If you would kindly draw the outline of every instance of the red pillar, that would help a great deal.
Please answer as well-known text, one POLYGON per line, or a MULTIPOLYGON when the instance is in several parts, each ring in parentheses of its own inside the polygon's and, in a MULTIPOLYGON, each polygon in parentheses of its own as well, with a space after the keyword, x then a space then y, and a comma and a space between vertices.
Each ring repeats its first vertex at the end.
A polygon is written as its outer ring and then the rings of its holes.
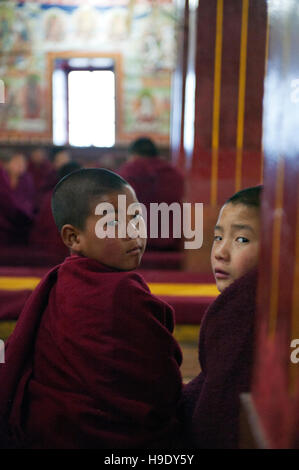
POLYGON ((252 403, 259 418, 260 424, 270 448, 299 448, 299 362, 295 364, 292 360, 299 360, 299 348, 297 353, 290 343, 297 339, 299 344, 299 158, 299 80, 299 61, 297 47, 299 36, 299 20, 296 3, 281 0, 269 5, 269 56, 265 86, 263 133, 265 160, 264 178, 265 186, 262 216, 262 240, 258 299, 258 315, 256 325, 256 356, 253 383, 252 403))
POLYGON ((183 49, 185 57, 180 66, 184 96, 184 114, 180 122, 181 128, 172 129, 172 132, 180 133, 180 152, 176 152, 176 159, 181 166, 183 159, 186 178, 186 198, 190 202, 204 202, 204 243, 198 253, 186 253, 186 268, 192 270, 209 270, 209 255, 211 246, 213 226, 220 207, 226 199, 240 189, 261 183, 263 166, 262 149, 262 110, 265 67, 267 21, 266 0, 200 0, 197 5, 193 2, 185 6, 185 23, 188 16, 188 40, 183 49))

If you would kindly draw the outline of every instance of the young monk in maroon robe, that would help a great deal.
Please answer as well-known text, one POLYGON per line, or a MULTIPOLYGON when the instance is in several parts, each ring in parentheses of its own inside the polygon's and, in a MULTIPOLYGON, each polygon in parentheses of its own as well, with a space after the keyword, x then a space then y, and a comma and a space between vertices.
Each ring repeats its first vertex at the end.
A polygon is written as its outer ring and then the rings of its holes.
POLYGON ((148 137, 141 137, 134 141, 129 148, 129 161, 124 164, 118 171, 121 176, 126 179, 135 190, 138 200, 145 205, 148 214, 147 227, 148 237, 147 248, 150 250, 180 250, 182 242, 180 238, 175 238, 173 232, 173 221, 172 212, 170 212, 169 229, 169 237, 163 239, 160 233, 160 223, 158 223, 158 237, 151 237, 150 216, 150 203, 165 203, 169 205, 173 203, 182 203, 184 192, 184 180, 180 171, 168 162, 159 157, 156 145, 148 137))
POLYGON ((215 233, 211 256, 212 267, 217 286, 221 294, 209 308, 203 319, 200 331, 199 346, 199 360, 201 367, 201 373, 185 387, 183 394, 182 411, 182 418, 185 428, 185 443, 198 448, 237 448, 239 440, 240 406, 240 394, 250 390, 251 373, 253 361, 253 341, 257 275, 256 267, 258 262, 260 225, 259 220, 259 211, 261 187, 254 187, 241 191, 228 200, 221 210, 215 229, 215 233))
POLYGON ((145 240, 136 228, 143 220, 136 210, 130 215, 118 206, 118 195, 126 196, 126 207, 139 207, 134 191, 122 178, 108 170, 98 169, 80 169, 61 180, 55 188, 52 204, 54 218, 65 244, 70 248, 72 255, 44 277, 29 299, 6 346, 5 364, 0 364, 0 428, 9 430, 4 435, 21 446, 28 448, 149 448, 173 446, 178 429, 177 408, 181 393, 181 351, 172 334, 174 324, 172 308, 151 294, 142 277, 132 271, 139 265, 145 246, 145 240), (123 238, 113 237, 99 238, 98 224, 102 224, 107 235, 124 219, 128 229, 123 238), (106 203, 106 213, 101 217, 95 213, 100 203, 106 203))
POLYGON ((13 191, 15 197, 24 208, 27 212, 33 215, 35 210, 36 196, 36 192, 34 187, 34 183, 31 175, 27 170, 27 163, 26 158, 23 154, 19 153, 15 153, 12 158, 8 170, 10 181, 11 187, 13 191), (16 170, 12 169, 10 172, 13 162, 17 162, 15 166, 16 170))

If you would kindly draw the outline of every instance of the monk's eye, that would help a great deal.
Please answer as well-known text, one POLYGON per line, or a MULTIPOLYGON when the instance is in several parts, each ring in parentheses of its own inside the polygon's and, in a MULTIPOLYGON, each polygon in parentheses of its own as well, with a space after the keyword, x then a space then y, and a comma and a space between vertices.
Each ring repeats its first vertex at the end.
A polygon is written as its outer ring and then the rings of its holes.
POLYGON ((241 243, 249 243, 249 239, 248 239, 245 237, 238 237, 236 240, 241 243))
POLYGON ((221 241, 222 239, 223 238, 219 235, 214 235, 214 241, 221 241))

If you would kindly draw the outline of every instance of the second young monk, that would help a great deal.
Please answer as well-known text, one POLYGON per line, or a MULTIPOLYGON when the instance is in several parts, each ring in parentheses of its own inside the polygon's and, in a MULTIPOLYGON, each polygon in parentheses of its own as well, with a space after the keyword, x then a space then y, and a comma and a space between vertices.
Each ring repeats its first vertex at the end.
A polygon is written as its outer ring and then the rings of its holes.
POLYGON ((65 262, 51 270, 42 280, 29 299, 6 346, 5 364, 0 364, 0 415, 3 430, 8 428, 12 441, 25 448, 160 448, 173 446, 178 429, 177 408, 181 393, 181 350, 172 335, 174 324, 172 308, 153 295, 141 276, 133 271, 140 263, 145 247, 145 239, 135 234, 139 215, 138 211, 132 215, 122 214, 118 206, 118 195, 126 196, 126 206, 139 205, 134 192, 124 179, 105 169, 80 169, 61 180, 55 188, 52 202, 53 214, 64 243, 71 249, 71 255, 65 262), (123 216, 130 230, 124 237, 99 238, 95 225, 102 219, 95 211, 100 203, 109 203, 103 228, 116 227, 123 216), (116 210, 109 217, 109 207, 116 210))
POLYGON ((182 419, 185 427, 184 444, 200 448, 237 448, 239 444, 240 402, 240 393, 250 391, 250 385, 253 357, 254 318, 256 294, 257 268, 259 253, 260 227, 260 201, 262 188, 258 186, 240 191, 229 199, 221 209, 215 228, 214 239, 211 255, 211 263, 217 286, 221 293, 206 312, 201 325, 199 343, 199 358, 201 373, 192 381, 188 383, 183 392, 182 419))

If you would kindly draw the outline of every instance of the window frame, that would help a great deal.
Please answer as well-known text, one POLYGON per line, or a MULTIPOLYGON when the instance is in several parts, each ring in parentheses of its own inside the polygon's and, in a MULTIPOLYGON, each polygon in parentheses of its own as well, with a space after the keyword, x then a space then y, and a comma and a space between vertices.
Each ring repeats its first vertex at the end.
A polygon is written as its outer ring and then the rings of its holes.
MULTIPOLYGON (((48 67, 48 81, 50 93, 49 92, 48 107, 49 124, 52 143, 53 141, 53 85, 52 80, 53 72, 56 70, 55 65, 55 61, 58 59, 67 61, 76 58, 99 59, 103 58, 107 59, 111 59, 114 61, 114 65, 113 69, 115 77, 115 145, 109 148, 115 147, 121 140, 123 124, 122 119, 122 89, 123 75, 122 58, 121 54, 115 53, 98 53, 82 51, 78 50, 79 51, 69 51, 49 52, 47 55, 48 67)), ((112 70, 108 67, 94 67, 69 67, 70 71, 83 70, 112 70)), ((67 127, 66 131, 67 137, 67 141, 65 145, 69 145, 69 129, 68 90, 67 92, 67 101, 66 105, 67 113, 67 127)), ((89 148, 96 148, 92 144, 89 148)), ((66 77, 69 72, 66 71, 66 77)))

